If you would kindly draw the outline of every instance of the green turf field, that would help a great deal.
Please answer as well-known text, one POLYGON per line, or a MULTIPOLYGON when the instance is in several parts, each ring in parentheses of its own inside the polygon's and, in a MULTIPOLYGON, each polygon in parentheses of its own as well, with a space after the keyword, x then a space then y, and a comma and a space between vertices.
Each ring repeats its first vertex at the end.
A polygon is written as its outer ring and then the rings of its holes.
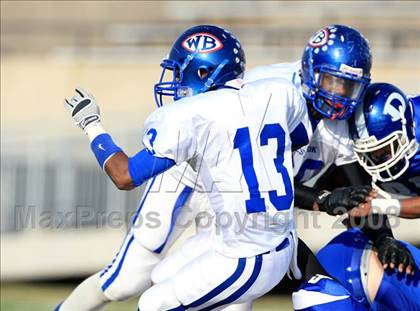
MULTIPOLYGON (((52 311, 57 303, 70 293, 74 286, 70 285, 50 284, 42 284, 38 285, 34 283, 28 284, 6 284, 1 284, 1 311, 52 311)), ((272 296, 268 296, 260 299, 254 303, 254 310, 263 311, 273 311, 292 310, 291 297, 283 296, 276 297, 272 296)), ((137 298, 127 302, 122 302, 112 303, 103 310, 110 311, 136 310, 137 302, 137 298)))

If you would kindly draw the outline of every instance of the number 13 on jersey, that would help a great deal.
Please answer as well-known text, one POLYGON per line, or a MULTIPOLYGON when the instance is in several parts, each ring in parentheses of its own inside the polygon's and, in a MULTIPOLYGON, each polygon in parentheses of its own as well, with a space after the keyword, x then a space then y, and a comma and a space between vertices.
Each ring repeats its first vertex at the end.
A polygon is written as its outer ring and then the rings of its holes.
MULTIPOLYGON (((277 151, 273 158, 274 164, 277 172, 268 172, 269 174, 273 173, 281 174, 286 194, 279 196, 276 189, 270 190, 268 192, 270 203, 279 211, 289 209, 293 200, 293 187, 287 170, 283 164, 284 160, 285 142, 285 132, 279 123, 264 125, 260 135, 260 146, 266 146, 270 139, 277 139, 277 151)), ((265 200, 261 195, 259 188, 259 184, 253 163, 253 157, 250 133, 248 126, 237 130, 234 139, 234 148, 239 150, 243 172, 250 196, 250 198, 245 201, 247 213, 266 212, 266 207, 265 200)))

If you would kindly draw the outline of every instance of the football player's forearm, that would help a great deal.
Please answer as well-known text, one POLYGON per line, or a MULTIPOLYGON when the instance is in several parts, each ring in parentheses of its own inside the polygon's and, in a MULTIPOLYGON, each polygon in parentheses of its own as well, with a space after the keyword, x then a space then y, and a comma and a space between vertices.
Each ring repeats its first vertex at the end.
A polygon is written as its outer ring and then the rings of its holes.
POLYGON ((130 190, 140 185, 149 179, 160 174, 176 164, 170 159, 157 157, 151 152, 146 149, 142 150, 132 157, 128 157, 121 148, 116 145, 109 134, 105 132, 100 125, 98 125, 87 128, 87 133, 91 142, 91 148, 99 164, 105 171, 119 190, 130 190))
POLYGON ((134 188, 133 183, 129 174, 128 163, 128 158, 121 148, 114 143, 111 137, 100 125, 87 127, 87 134, 91 142, 91 149, 95 156, 101 168, 106 172, 118 189, 123 190, 130 190, 134 188))
POLYGON ((160 174, 175 165, 174 161, 170 159, 156 157, 145 148, 132 157, 128 157, 112 140, 111 136, 107 133, 98 135, 94 138, 91 144, 92 151, 97 159, 99 164, 105 171, 120 191, 121 190, 130 190, 140 185, 149 179, 160 174))
POLYGON ((130 190, 136 187, 135 186, 129 172, 129 159, 125 153, 121 152, 117 152, 109 158, 106 162, 104 166, 105 171, 119 190, 130 190))
POLYGON ((319 193, 319 190, 317 189, 305 186, 295 180, 295 200, 294 202, 295 206, 301 209, 313 211, 311 210, 320 210, 315 208, 316 203, 315 203, 319 193))
POLYGON ((420 218, 420 197, 413 197, 415 198, 411 198, 400 200, 401 206, 400 217, 405 218, 420 218))
POLYGON ((132 157, 128 157, 124 152, 117 152, 108 159, 104 165, 104 169, 108 175, 120 191, 121 190, 130 190, 144 183, 145 181, 158 175, 175 165, 174 161, 169 159, 156 157, 150 153, 147 149, 143 149, 132 157))
POLYGON ((352 163, 342 165, 337 168, 337 174, 342 174, 343 177, 347 184, 347 185, 351 186, 362 185, 366 185, 371 183, 371 176, 367 174, 364 170, 356 161, 352 163))
POLYGON ((372 214, 384 214, 396 216, 403 218, 420 218, 420 197, 412 197, 414 198, 400 199, 385 199, 381 198, 372 200, 369 204, 360 208, 361 213, 357 210, 354 212, 361 214, 365 215, 372 214))

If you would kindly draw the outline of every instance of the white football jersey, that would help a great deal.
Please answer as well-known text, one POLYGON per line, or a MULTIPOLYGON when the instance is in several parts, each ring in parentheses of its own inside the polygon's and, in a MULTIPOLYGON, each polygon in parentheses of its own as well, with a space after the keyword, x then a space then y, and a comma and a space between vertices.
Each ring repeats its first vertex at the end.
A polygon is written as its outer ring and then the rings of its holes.
POLYGON ((281 78, 291 81, 299 91, 301 88, 301 81, 299 76, 299 72, 301 67, 301 61, 297 61, 292 63, 284 63, 274 64, 259 66, 245 72, 243 79, 243 83, 247 83, 262 79, 281 78))
MULTIPOLYGON (((309 144, 293 153, 294 167, 294 174, 297 179, 302 182, 310 181, 312 183, 318 179, 333 163, 338 166, 350 163, 355 162, 356 158, 353 152, 352 141, 349 134, 348 123, 342 120, 330 120, 323 117, 317 124, 313 123, 313 134, 309 144)), ((301 63, 299 61, 292 63, 285 63, 262 66, 257 67, 245 73, 244 79, 244 83, 248 83, 260 79, 265 79, 279 77, 290 80, 301 93, 302 91, 300 73, 301 63)))
POLYGON ((164 106, 152 113, 146 121, 143 142, 147 148, 157 156, 173 159, 179 165, 187 161, 199 177, 201 183, 208 195, 210 205, 216 217, 211 240, 216 250, 229 257, 250 257, 274 249, 286 238, 293 227, 293 170, 290 133, 299 126, 303 125, 311 137, 311 128, 306 106, 301 95, 291 83, 283 79, 262 80, 247 84, 239 90, 227 88, 198 95, 180 100, 176 104, 164 106))
POLYGON ((187 186, 191 188, 195 191, 202 192, 206 192, 204 189, 202 184, 198 175, 190 165, 186 162, 182 164, 177 166, 173 167, 164 173, 165 174, 169 174, 173 177, 179 181, 179 185, 182 185, 187 186))

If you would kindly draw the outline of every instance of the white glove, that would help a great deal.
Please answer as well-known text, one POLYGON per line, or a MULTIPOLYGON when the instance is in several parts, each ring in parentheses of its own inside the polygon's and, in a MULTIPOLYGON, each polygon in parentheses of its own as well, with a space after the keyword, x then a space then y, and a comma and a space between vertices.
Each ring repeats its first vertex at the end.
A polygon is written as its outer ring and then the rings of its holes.
POLYGON ((93 95, 83 90, 83 89, 78 88, 74 90, 78 93, 69 100, 65 99, 64 104, 66 108, 71 114, 72 118, 79 127, 86 132, 86 127, 89 125, 100 125, 101 118, 100 115, 100 110, 93 95))

